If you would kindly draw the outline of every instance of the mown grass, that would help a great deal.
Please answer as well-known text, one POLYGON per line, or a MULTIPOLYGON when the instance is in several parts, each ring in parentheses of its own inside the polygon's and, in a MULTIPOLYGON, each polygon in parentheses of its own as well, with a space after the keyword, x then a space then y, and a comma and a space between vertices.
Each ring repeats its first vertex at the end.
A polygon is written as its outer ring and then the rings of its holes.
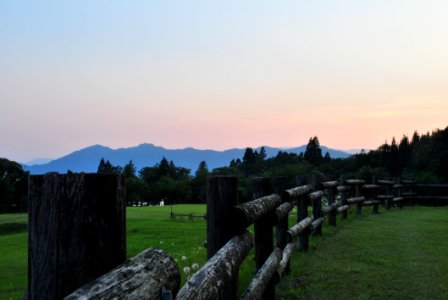
MULTIPOLYGON (((323 237, 311 238, 309 253, 296 253, 292 262, 292 273, 283 279, 276 290, 280 299, 381 299, 385 298, 398 299, 448 299, 448 208, 408 207, 402 210, 394 209, 390 211, 380 210, 380 214, 374 215, 365 209, 363 216, 357 217, 351 214, 348 220, 339 220, 336 228, 324 226, 323 237)), ((206 226, 205 219, 181 217, 169 219, 170 206, 164 207, 133 207, 127 209, 127 254, 130 258, 145 249, 152 247, 164 250, 179 262, 183 282, 188 275, 182 269, 188 266, 191 270, 194 263, 201 265, 205 264, 206 252, 204 247, 206 226)), ((27 289, 27 235, 26 230, 27 214, 0 214, 0 299, 20 299, 27 289)), ((240 271, 240 291, 244 290, 254 273, 253 251, 251 251, 240 271)), ((172 207, 175 213, 194 214, 198 215, 205 214, 205 205, 177 205, 172 207)))
POLYGON ((361 217, 351 215, 347 221, 339 221, 337 228, 324 227, 323 236, 311 239, 311 247, 308 253, 297 253, 293 260, 291 274, 282 281, 277 290, 280 299, 448 299, 448 207, 407 207, 402 210, 382 211, 376 215, 365 212, 361 217))

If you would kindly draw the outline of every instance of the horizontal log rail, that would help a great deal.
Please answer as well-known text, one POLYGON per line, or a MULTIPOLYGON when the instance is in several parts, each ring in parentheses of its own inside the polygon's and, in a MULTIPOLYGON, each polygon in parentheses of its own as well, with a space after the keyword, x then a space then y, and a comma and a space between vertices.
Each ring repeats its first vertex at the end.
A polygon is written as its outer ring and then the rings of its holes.
POLYGON ((416 183, 415 188, 429 188, 444 189, 448 188, 448 184, 417 184, 416 183))
POLYGON ((365 201, 365 197, 363 196, 358 196, 360 197, 356 197, 348 198, 347 201, 349 204, 353 204, 365 201))
POLYGON ((253 245, 253 236, 247 231, 235 236, 227 243, 210 259, 206 263, 198 272, 194 274, 190 280, 181 288, 177 296, 177 299, 189 299, 193 300, 208 299, 216 299, 220 297, 226 282, 232 279, 244 259, 253 245))
POLYGON ((285 247, 282 254, 282 258, 276 271, 276 273, 274 276, 274 282, 277 283, 279 282, 286 272, 289 263, 291 259, 293 253, 295 249, 295 244, 293 243, 288 243, 285 247))
POLYGON ((309 193, 308 196, 310 200, 316 200, 323 197, 325 193, 323 192, 325 191, 317 191, 315 192, 309 193))
POLYGON ((394 181, 386 180, 377 180, 376 183, 382 185, 394 185, 395 183, 394 181))
POLYGON ((376 205, 380 204, 380 201, 374 200, 367 200, 369 201, 364 201, 362 204, 363 206, 367 206, 376 205))
POLYGON ((337 189, 338 192, 342 192, 349 191, 353 188, 350 186, 338 186, 337 189))
POLYGON ((348 179, 344 182, 348 185, 361 185, 365 184, 365 180, 355 179, 348 179))
MULTIPOLYGON (((239 230, 246 228, 252 224, 263 216, 277 207, 282 203, 282 198, 277 194, 273 194, 268 196, 262 197, 239 205, 234 208, 232 213, 234 226, 239 230)), ((273 220, 270 221, 273 222, 273 220)))
POLYGON ((271 281, 279 265, 283 255, 283 251, 279 248, 277 246, 257 273, 247 288, 244 292, 240 299, 244 300, 261 299, 263 298, 263 295, 266 288, 271 281))
POLYGON ((310 185, 304 185, 302 186, 296 187, 291 189, 285 190, 283 194, 283 199, 284 197, 285 201, 291 201, 296 199, 301 196, 305 195, 312 191, 312 186, 310 185))
POLYGON ((322 182, 322 185, 325 189, 330 188, 334 188, 339 186, 339 182, 337 181, 328 181, 326 182, 322 182))
POLYGON ((361 187, 364 189, 379 189, 382 187, 376 184, 366 184, 361 187))
POLYGON ((348 210, 349 206, 348 205, 344 205, 342 206, 341 206, 337 208, 337 212, 340 213, 344 211, 348 210))
POLYGON ((150 248, 144 251, 133 258, 128 262, 103 275, 86 285, 78 289, 63 299, 65 300, 86 299, 122 299, 124 298, 155 299, 159 298, 162 289, 169 290, 175 296, 180 286, 180 275, 178 267, 175 261, 169 256, 162 251, 150 248))
POLYGON ((425 200, 448 200, 448 196, 416 196, 416 199, 425 200))
POLYGON ((321 225, 323 223, 324 219, 322 216, 321 218, 319 218, 315 220, 311 223, 311 227, 314 229, 315 229, 321 225))
POLYGON ((275 209, 276 222, 278 222, 284 218, 288 216, 288 214, 292 211, 294 207, 294 203, 290 202, 286 202, 282 204, 275 209))
POLYGON ((308 228, 309 225, 313 222, 313 218, 311 217, 307 217, 307 218, 294 225, 294 226, 287 230, 288 236, 289 237, 288 239, 290 242, 294 240, 301 232, 308 228))

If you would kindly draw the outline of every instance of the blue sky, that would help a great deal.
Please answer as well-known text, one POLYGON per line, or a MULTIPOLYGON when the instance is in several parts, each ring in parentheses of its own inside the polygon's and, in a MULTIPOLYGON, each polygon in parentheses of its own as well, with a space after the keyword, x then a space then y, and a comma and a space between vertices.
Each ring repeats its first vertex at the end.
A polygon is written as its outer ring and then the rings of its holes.
POLYGON ((444 1, 232 1, 221 2, 203 1, 0 1, 0 104, 2 115, 0 122, 0 156, 22 161, 40 157, 57 157, 79 148, 94 144, 122 147, 148 142, 171 148, 188 147, 219 149, 260 145, 295 146, 306 143, 310 136, 318 135, 322 144, 339 149, 376 147, 386 139, 447 126, 448 114, 448 55, 448 2, 444 1))

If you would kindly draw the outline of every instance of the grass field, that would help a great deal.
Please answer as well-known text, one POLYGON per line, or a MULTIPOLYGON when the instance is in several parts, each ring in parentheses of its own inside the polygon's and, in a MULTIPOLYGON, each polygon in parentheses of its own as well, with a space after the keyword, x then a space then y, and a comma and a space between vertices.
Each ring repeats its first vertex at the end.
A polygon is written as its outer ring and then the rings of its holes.
MULTIPOLYGON (((402 210, 395 209, 375 215, 368 213, 366 208, 363 216, 357 217, 350 215, 348 220, 339 220, 336 228, 324 227, 322 237, 310 239, 311 247, 308 253, 297 253, 293 258, 292 273, 281 282, 277 290, 280 299, 381 299, 385 298, 400 299, 448 299, 448 208, 407 207, 402 210)), ((131 257, 149 247, 163 249, 178 261, 184 281, 188 275, 182 271, 184 267, 192 267, 196 262, 200 267, 205 262, 206 252, 204 246, 206 225, 204 219, 180 217, 175 219, 169 219, 169 206, 163 207, 135 207, 127 209, 127 255, 131 257)), ((20 299, 27 289, 27 214, 2 214, 0 220, 0 299, 20 299)), ((252 251, 240 271, 242 290, 253 275, 254 266, 252 251)), ((205 214, 205 205, 177 205, 172 207, 175 213, 184 213, 205 214)))
POLYGON ((448 207, 406 207, 402 210, 396 209, 389 211, 380 210, 380 214, 375 215, 367 213, 359 217, 349 216, 349 220, 337 222, 342 225, 335 228, 324 226, 322 238, 312 238, 310 251, 306 254, 298 253, 294 257, 289 278, 281 283, 277 290, 281 299, 448 299, 448 207))

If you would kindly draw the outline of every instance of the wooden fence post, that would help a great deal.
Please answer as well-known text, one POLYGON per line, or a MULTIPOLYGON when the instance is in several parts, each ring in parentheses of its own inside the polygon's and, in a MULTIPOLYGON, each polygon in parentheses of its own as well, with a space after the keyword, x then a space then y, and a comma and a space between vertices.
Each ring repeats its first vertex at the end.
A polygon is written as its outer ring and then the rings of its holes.
MULTIPOLYGON (((385 206, 387 210, 390 210, 391 206, 392 206, 393 196, 391 197, 386 197, 385 202, 385 206)), ((388 196, 392 195, 391 186, 392 185, 387 184, 385 187, 386 192, 386 196, 388 196)))
MULTIPOLYGON (((362 202, 357 202, 356 205, 355 214, 357 215, 361 215, 362 213, 362 202)), ((360 184, 356 184, 355 187, 355 197, 360 197, 361 195, 361 189, 360 184)))
MULTIPOLYGON (((327 189, 328 205, 331 206, 335 203, 336 187, 331 187, 327 189)), ((334 226, 336 226, 336 217, 337 213, 336 209, 332 209, 329 213, 328 218, 329 225, 334 226)))
MULTIPOLYGON (((402 187, 401 179, 399 176, 397 179, 397 187, 398 185, 397 190, 397 198, 401 198, 402 196, 402 189, 401 191, 402 187)), ((403 208, 403 204, 404 200, 402 200, 397 202, 397 206, 400 208, 403 208)))
POLYGON ((372 178, 372 185, 376 185, 377 187, 372 190, 372 194, 371 196, 373 201, 377 201, 379 203, 373 205, 373 209, 372 212, 374 213, 378 213, 378 210, 380 201, 378 199, 378 192, 379 186, 377 185, 376 178, 374 175, 372 178))
MULTIPOLYGON (((346 205, 348 205, 347 198, 347 192, 343 190, 340 193, 340 200, 343 206, 346 205)), ((341 219, 347 219, 348 213, 348 209, 347 209, 341 212, 341 219)), ((341 175, 340 178, 340 186, 345 186, 345 179, 343 175, 341 175)))
MULTIPOLYGON (((279 220, 278 224, 276 224, 276 242, 277 246, 283 251, 286 246, 288 241, 287 238, 287 231, 289 228, 289 214, 283 218, 279 220)), ((273 192, 281 196, 286 188, 286 184, 287 180, 286 177, 274 177, 272 180, 273 192)), ((289 261, 284 272, 289 274, 290 268, 289 261)))
MULTIPOLYGON (((322 197, 318 197, 312 201, 313 212, 313 216, 315 221, 322 217, 322 197)), ((315 192, 321 189, 321 179, 319 175, 315 174, 312 178, 313 190, 315 192)), ((313 235, 322 235, 322 226, 323 222, 321 222, 313 231, 313 235)))
MULTIPOLYGON (((235 176, 215 176, 208 178, 207 191, 207 259, 209 259, 225 245, 236 233, 233 227, 228 225, 232 220, 231 212, 233 207, 238 205, 238 178, 235 176)), ((232 275, 233 280, 227 284, 223 290, 223 299, 234 300, 232 299, 237 299, 238 289, 238 270, 236 270, 235 274, 232 275)))
POLYGON ((65 175, 52 173, 51 174, 30 176, 28 190, 29 212, 29 250, 28 281, 29 299, 61 299, 83 285, 106 273, 126 260, 125 213, 125 185, 123 176, 114 174, 78 174, 70 173, 65 175))
MULTIPOLYGON (((271 211, 259 219, 254 222, 254 240, 256 271, 260 269, 271 254, 273 250, 273 228, 271 211)), ((272 194, 272 181, 270 178, 258 177, 253 180, 253 199, 255 199, 272 194)), ((275 284, 271 281, 266 288, 263 297, 265 299, 275 299, 275 284)))
MULTIPOLYGON (((308 217, 308 213, 309 199, 307 195, 303 195, 298 198, 296 202, 297 208, 297 223, 301 223, 300 222, 308 217)), ((309 240, 310 228, 309 225, 306 229, 299 233, 299 236, 298 243, 297 247, 299 251, 307 251, 309 247, 309 240)), ((300 177, 302 178, 298 178, 298 185, 300 186, 305 185, 309 182, 308 181, 306 177, 300 177)))

